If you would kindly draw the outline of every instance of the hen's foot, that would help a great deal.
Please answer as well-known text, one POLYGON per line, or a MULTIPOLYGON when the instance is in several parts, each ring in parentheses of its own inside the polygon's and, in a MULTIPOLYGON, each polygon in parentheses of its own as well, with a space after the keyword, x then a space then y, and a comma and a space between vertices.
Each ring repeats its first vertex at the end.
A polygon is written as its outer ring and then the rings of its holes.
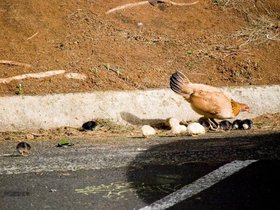
POLYGON ((212 131, 217 131, 219 128, 219 126, 217 122, 212 118, 211 119, 204 117, 200 118, 198 121, 201 125, 207 129, 211 130, 212 131))
POLYGON ((210 118, 209 121, 210 125, 209 130, 216 131, 219 129, 219 124, 213 119, 215 118, 210 118))

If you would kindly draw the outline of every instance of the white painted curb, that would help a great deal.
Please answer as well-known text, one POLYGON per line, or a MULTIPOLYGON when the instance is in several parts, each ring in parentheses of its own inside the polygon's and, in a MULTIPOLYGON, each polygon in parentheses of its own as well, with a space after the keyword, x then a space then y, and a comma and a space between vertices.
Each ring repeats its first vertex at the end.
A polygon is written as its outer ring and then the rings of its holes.
MULTIPOLYGON (((17 131, 44 128, 45 129, 65 126, 76 127, 80 127, 84 122, 98 118, 105 119, 109 119, 120 123, 143 124, 151 123, 158 119, 160 120, 172 117, 176 117, 182 120, 195 120, 200 117, 191 109, 189 104, 180 96, 176 94, 169 89, 154 89, 156 90, 136 91, 116 91, 102 92, 62 94, 39 96, 22 96, 0 97, 0 131, 17 131)), ((267 113, 275 113, 280 112, 280 85, 272 86, 260 86, 234 87, 224 88, 226 92, 236 100, 250 105, 252 110, 251 115, 241 115, 237 118, 251 117, 267 113)))

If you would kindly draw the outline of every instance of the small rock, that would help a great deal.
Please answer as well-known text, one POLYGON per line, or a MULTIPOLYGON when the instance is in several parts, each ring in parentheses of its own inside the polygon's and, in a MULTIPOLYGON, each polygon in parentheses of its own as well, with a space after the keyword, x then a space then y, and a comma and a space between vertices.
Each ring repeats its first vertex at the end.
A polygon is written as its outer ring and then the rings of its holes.
POLYGON ((148 149, 144 148, 137 148, 136 151, 146 151, 148 149))
POLYGON ((137 25, 139 27, 143 27, 144 24, 142 22, 138 22, 137 25))
POLYGON ((64 76, 69 79, 72 79, 83 80, 87 79, 87 75, 78 73, 66 73, 64 76))
POLYGON ((34 139, 36 137, 32 134, 26 134, 25 139, 30 140, 34 139))

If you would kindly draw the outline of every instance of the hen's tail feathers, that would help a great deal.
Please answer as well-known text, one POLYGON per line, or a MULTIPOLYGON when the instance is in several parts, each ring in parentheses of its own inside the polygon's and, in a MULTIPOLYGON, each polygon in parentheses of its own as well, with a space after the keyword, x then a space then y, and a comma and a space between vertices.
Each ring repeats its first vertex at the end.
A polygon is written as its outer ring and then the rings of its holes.
POLYGON ((191 95, 193 91, 192 88, 189 87, 190 82, 189 80, 182 72, 178 71, 174 73, 173 73, 171 77, 170 78, 170 87, 174 92, 183 96, 187 98, 191 95))

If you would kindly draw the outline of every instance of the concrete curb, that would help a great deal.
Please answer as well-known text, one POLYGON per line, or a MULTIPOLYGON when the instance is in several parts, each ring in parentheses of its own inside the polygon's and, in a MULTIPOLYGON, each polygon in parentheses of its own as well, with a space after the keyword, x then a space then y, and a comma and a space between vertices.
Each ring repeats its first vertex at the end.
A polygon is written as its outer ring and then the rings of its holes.
MULTIPOLYGON (((104 119, 108 119, 125 124, 150 124, 158 120, 163 120, 170 117, 175 117, 184 120, 195 120, 201 117, 193 111, 188 103, 180 96, 176 94, 169 89, 154 89, 156 90, 136 91, 113 91, 103 92, 81 93, 60 94, 40 96, 13 96, 0 98, 0 131, 18 131, 43 128, 41 129, 47 129, 65 126, 76 127, 80 127, 86 121, 99 118, 104 119)), ((228 87, 223 89, 237 101, 246 103, 250 105, 252 109, 252 113, 245 115, 241 115, 237 118, 252 117, 267 113, 275 113, 280 112, 280 85, 275 85, 271 86, 228 87)))

